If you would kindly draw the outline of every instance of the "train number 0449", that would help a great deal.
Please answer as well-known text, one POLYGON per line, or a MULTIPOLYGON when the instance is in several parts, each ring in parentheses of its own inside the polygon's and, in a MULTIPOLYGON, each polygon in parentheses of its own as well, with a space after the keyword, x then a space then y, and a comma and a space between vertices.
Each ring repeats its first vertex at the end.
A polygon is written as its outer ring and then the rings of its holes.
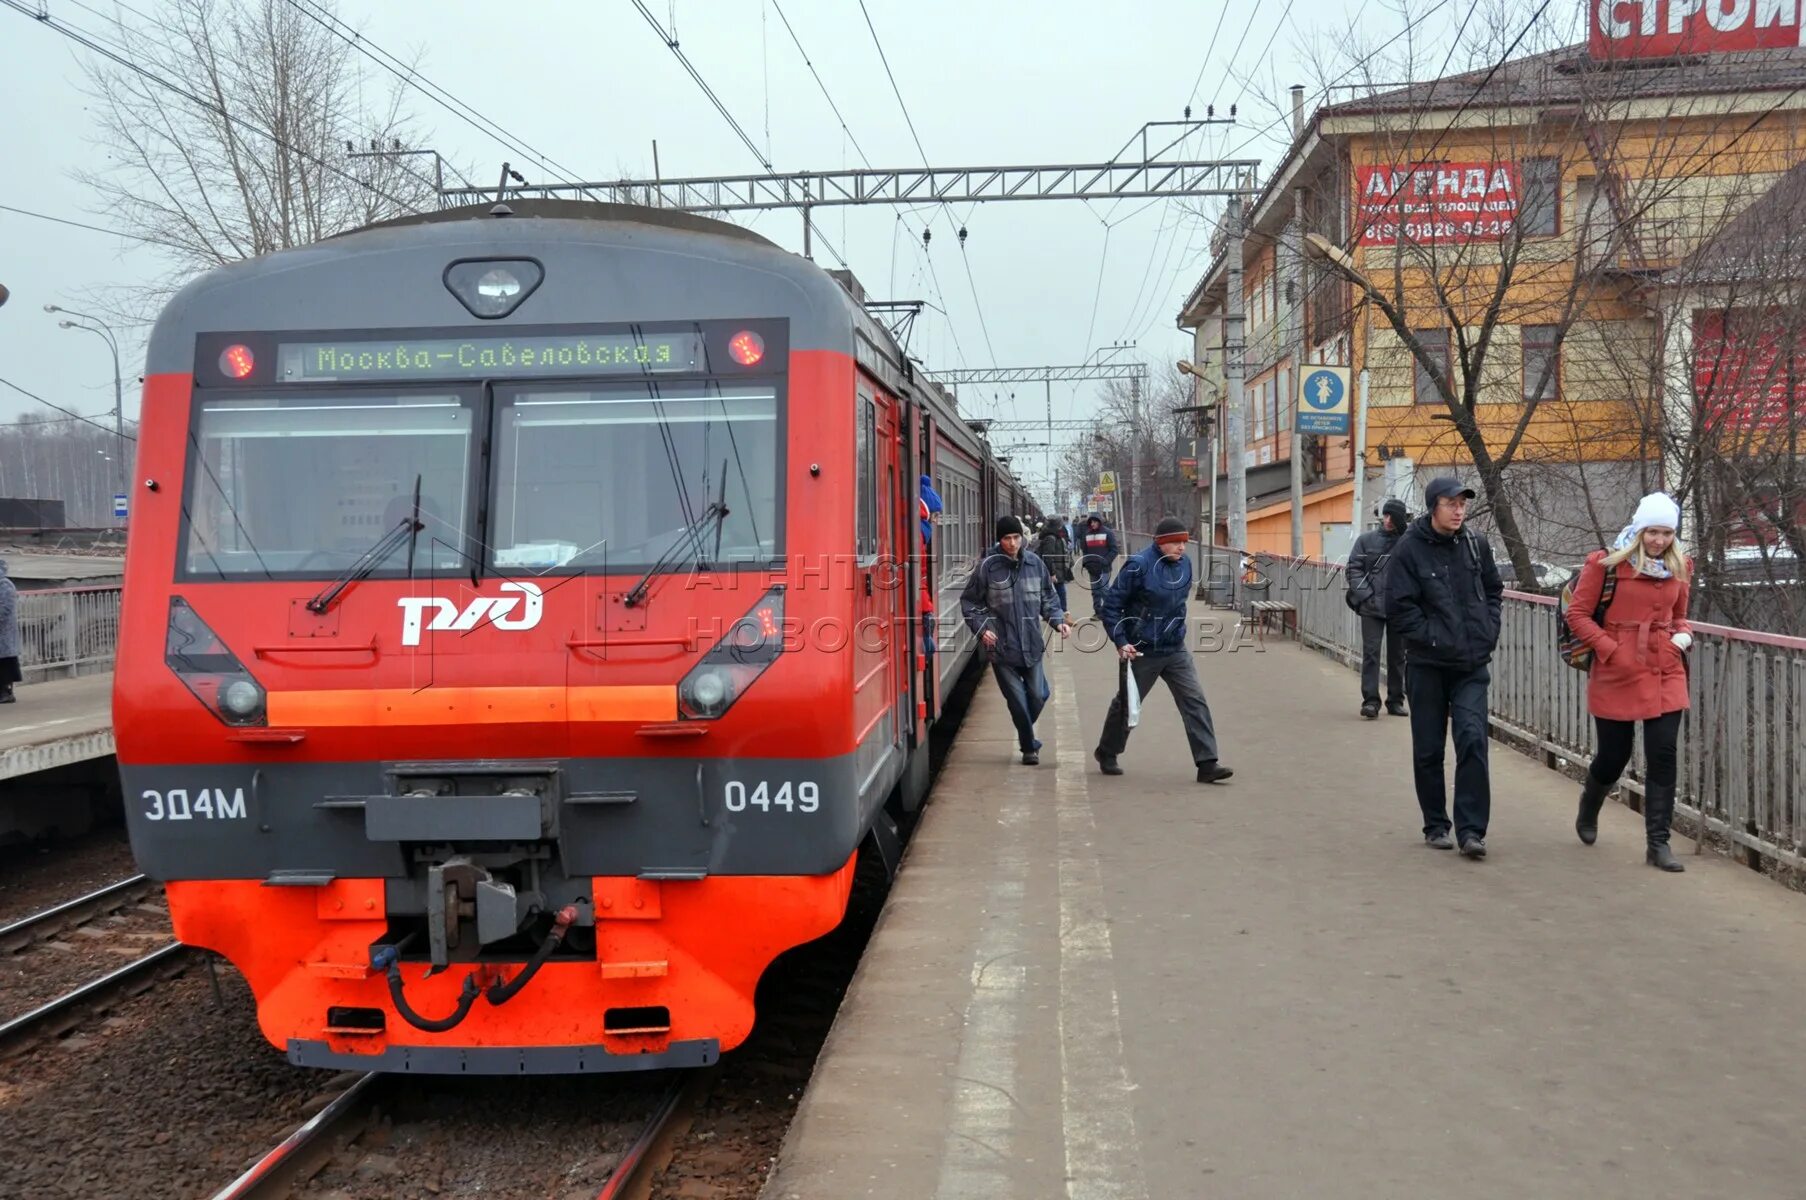
POLYGON ((800 781, 793 786, 789 780, 778 784, 775 789, 766 781, 759 781, 749 789, 746 783, 735 779, 725 783, 724 801, 727 811, 738 813, 751 808, 763 812, 778 811, 782 812, 813 813, 818 810, 820 801, 818 784, 813 781, 800 781))

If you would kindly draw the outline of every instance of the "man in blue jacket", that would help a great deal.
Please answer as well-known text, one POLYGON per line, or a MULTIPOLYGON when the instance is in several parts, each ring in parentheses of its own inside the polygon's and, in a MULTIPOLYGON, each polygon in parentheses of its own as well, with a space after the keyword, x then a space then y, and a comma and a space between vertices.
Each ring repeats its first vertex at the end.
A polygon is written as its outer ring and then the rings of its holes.
MULTIPOLYGON (((1158 523, 1153 545, 1129 558, 1099 605, 1104 624, 1134 680, 1139 695, 1145 697, 1155 681, 1164 678, 1178 705, 1200 783, 1218 783, 1231 777, 1233 770, 1220 764, 1211 713, 1186 643, 1187 609, 1193 575, 1186 552, 1189 535, 1182 521, 1168 516, 1158 523)), ((1122 775, 1118 759, 1129 737, 1123 693, 1119 690, 1111 705, 1094 755, 1104 775, 1122 775)))
POLYGON ((997 520, 997 543, 975 570, 961 595, 961 616, 982 641, 1018 734, 1022 763, 1037 766, 1040 743, 1033 728, 1050 694, 1041 665, 1047 647, 1039 625, 1043 619, 1064 637, 1071 633, 1067 617, 1059 604, 1048 569, 1039 557, 1024 546, 1024 530, 1020 519, 1006 514, 997 520))

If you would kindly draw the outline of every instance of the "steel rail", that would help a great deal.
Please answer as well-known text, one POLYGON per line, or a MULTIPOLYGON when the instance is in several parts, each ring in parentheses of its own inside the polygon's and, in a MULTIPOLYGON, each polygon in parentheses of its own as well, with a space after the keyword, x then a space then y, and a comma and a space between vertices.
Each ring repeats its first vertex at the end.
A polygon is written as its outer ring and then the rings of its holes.
POLYGON ((147 876, 138 874, 0 927, 0 951, 10 952, 22 949, 38 939, 40 930, 86 909, 102 909, 110 901, 142 887, 154 886, 147 876))
POLYGON ((174 941, 158 949, 33 1010, 0 1025, 0 1047, 6 1046, 57 1016, 101 998, 139 977, 144 976, 173 958, 191 953, 193 948, 174 941))
POLYGON ((597 1200, 624 1200, 651 1165, 652 1152, 689 1095, 695 1076, 679 1075, 672 1083, 635 1141, 623 1155, 597 1196, 597 1200))
POLYGON ((369 1072, 357 1079, 333 1100, 224 1188, 213 1194, 211 1200, 246 1200, 259 1194, 260 1189, 274 1185, 287 1174, 286 1168, 297 1162, 302 1153, 314 1147, 327 1135, 336 1131, 361 1111, 373 1096, 377 1081, 385 1077, 376 1072, 369 1072))

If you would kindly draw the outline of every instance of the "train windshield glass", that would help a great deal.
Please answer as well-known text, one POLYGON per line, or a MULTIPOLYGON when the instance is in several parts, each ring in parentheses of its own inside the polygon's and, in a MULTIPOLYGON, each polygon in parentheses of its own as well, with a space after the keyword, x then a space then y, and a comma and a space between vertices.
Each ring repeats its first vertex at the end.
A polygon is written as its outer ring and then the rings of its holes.
MULTIPOLYGON (((699 382, 620 385, 573 390, 498 390, 499 413, 490 532, 490 565, 498 570, 576 568, 613 571, 649 567, 675 548, 692 522, 702 530, 701 545, 708 560, 718 563, 767 562, 780 552, 780 430, 778 394, 770 384, 699 382), (724 500, 729 514, 719 524, 703 519, 711 503, 724 500)), ((696 556, 688 552, 675 560, 686 564, 696 556)))
MULTIPOLYGON (((349 567, 413 512, 415 483, 419 478, 421 531, 414 546, 414 570, 458 570, 463 564, 463 536, 472 458, 473 407, 458 394, 416 395, 203 399, 193 434, 184 565, 186 574, 200 578, 293 575, 330 577, 349 567)), ((378 566, 375 575, 404 575, 409 565, 405 546, 378 566)))

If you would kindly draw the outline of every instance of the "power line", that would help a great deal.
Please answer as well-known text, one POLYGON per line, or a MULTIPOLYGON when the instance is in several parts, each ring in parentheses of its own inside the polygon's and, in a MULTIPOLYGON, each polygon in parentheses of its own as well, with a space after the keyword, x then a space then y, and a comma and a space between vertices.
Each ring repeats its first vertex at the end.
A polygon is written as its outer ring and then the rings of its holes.
POLYGON ((778 1, 773 0, 773 6, 789 34, 799 53, 833 112, 841 128, 868 169, 874 169, 871 161, 853 134, 806 51, 778 1))
MULTIPOLYGON (((861 11, 914 143, 923 161, 924 167, 931 169, 931 164, 883 48, 881 39, 870 16, 865 0, 858 0, 861 11)), ((958 237, 963 265, 987 349, 994 366, 997 360, 965 247, 964 237, 958 237)), ((950 229, 954 229, 957 237, 965 228, 956 225, 950 212, 950 206, 943 202, 942 213, 950 229)))
MULTIPOLYGON (((100 429, 111 437, 116 435, 116 431, 111 427, 56 404, 12 382, 4 377, 0 377, 0 384, 5 386, 35 401, 65 414, 68 418, 86 423, 100 429)), ((118 434, 128 440, 136 442, 136 437, 129 434, 118 434)))
MULTIPOLYGON (((545 173, 568 183, 576 182, 575 174, 561 163, 527 143, 473 106, 431 79, 345 22, 329 9, 313 0, 288 0, 289 4, 401 81, 485 136, 496 140, 512 152, 533 163, 545 173)), ((453 172, 469 185, 470 181, 451 163, 453 172)))
MULTIPOLYGON (((683 53, 673 33, 668 33, 642 0, 632 0, 634 6, 678 60, 736 135, 771 176, 778 174, 774 166, 732 115, 687 56, 683 53)), ((820 239, 844 269, 848 266, 846 260, 815 224, 812 218, 805 214, 805 220, 813 234, 820 239)), ((17 0, 2 0, 7 3, 13 3, 17 0)))
POLYGON ((5 211, 28 217, 144 243, 160 245, 184 251, 192 249, 177 243, 165 240, 103 227, 35 211, 4 204, 0 204, 0 211, 5 211))
POLYGON ((1229 8, 1229 0, 1224 0, 1218 21, 1213 31, 1202 62, 1186 103, 1188 108, 1195 100, 1203 78, 1208 66, 1229 8))
POLYGON ((266 138, 277 146, 416 215, 421 211, 411 203, 390 194, 372 184, 289 142, 277 134, 231 112, 218 103, 195 93, 143 66, 127 54, 119 53, 95 40, 95 36, 48 14, 29 7, 20 0, 0 0, 8 8, 55 32, 234 125, 266 138))
MULTIPOLYGON (((1265 62, 1279 31, 1286 23, 1296 0, 1287 0, 1287 4, 1262 50, 1253 60, 1257 63, 1265 62)), ((1231 107, 1237 107, 1246 94, 1249 80, 1254 76, 1252 70, 1242 84, 1231 107)))

